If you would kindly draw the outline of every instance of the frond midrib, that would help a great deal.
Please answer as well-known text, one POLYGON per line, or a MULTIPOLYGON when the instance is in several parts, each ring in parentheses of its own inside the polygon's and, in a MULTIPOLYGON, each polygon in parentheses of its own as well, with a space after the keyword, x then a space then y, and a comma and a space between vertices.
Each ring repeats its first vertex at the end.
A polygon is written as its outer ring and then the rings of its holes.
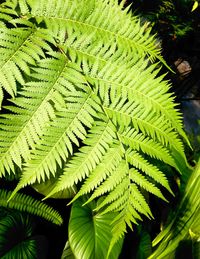
MULTIPOLYGON (((4 160, 9 153, 10 156, 10 151, 12 151, 13 147, 17 142, 20 138, 21 137, 25 136, 27 134, 23 134, 27 131, 27 127, 28 128, 30 124, 31 126, 31 122, 33 119, 34 115, 38 113, 38 110, 40 110, 42 106, 46 103, 48 103, 48 101, 53 94, 54 90, 55 91, 54 87, 56 83, 57 83, 59 79, 61 74, 62 74, 64 69, 65 69, 65 65, 63 65, 63 67, 58 76, 55 82, 53 83, 51 89, 49 86, 49 92, 45 95, 43 100, 38 107, 32 114, 32 115, 29 120, 25 121, 27 122, 23 124, 23 127, 19 134, 12 140, 12 144, 11 145, 5 153, 4 151, 4 154, 1 158, 0 156, 0 160, 4 160)), ((68 61, 66 60, 65 60, 66 62, 68 61)))
POLYGON ((30 33, 28 34, 26 39, 19 45, 17 49, 15 49, 15 50, 10 56, 7 60, 6 59, 4 63, 1 67, 1 71, 7 64, 8 63, 13 59, 13 56, 14 58, 16 54, 28 40, 33 35, 37 29, 33 30, 33 28, 30 28, 30 33))
POLYGON ((172 118, 171 114, 169 114, 166 108, 167 107, 164 107, 158 102, 154 99, 151 98, 147 95, 143 93, 137 89, 135 89, 131 88, 126 85, 125 85, 109 80, 98 77, 95 77, 90 75, 86 75, 90 78, 94 80, 102 81, 107 84, 109 85, 110 84, 118 86, 122 89, 125 88, 130 89, 128 90, 135 91, 139 95, 144 97, 144 98, 148 99, 153 103, 154 103, 158 106, 159 106, 161 111, 163 111, 163 113, 168 115, 169 116, 165 116, 170 120, 169 118, 173 119, 172 118))
MULTIPOLYGON (((40 163, 35 169, 34 167, 34 172, 31 168, 30 170, 31 174, 27 179, 26 177, 26 183, 31 182, 31 180, 34 176, 35 179, 35 175, 34 173, 35 171, 37 175, 37 171, 40 171, 40 167, 43 167, 43 163, 49 158, 49 154, 51 154, 54 150, 56 147, 59 142, 60 144, 60 142, 66 134, 66 132, 69 128, 70 130, 71 125, 73 125, 75 120, 77 119, 76 115, 67 127, 63 129, 63 133, 62 134, 59 138, 58 141, 55 142, 53 146, 49 151, 49 152, 45 154, 45 156, 41 161, 40 159, 40 163)), ((84 110, 85 103, 87 103, 87 100, 91 97, 92 93, 91 91, 90 93, 87 97, 87 98, 82 105, 82 106, 79 111, 78 113, 80 113, 81 110, 84 110)), ((29 173, 29 169, 27 168, 25 172, 25 173, 29 173)), ((23 183, 24 182, 20 183, 23 184, 23 183)))
MULTIPOLYGON (((130 118, 131 120, 131 121, 135 119, 135 120, 140 121, 144 124, 146 124, 149 126, 146 128, 153 128, 155 129, 154 134, 157 131, 159 131, 161 136, 165 136, 165 139, 168 140, 168 143, 175 148, 177 147, 172 143, 170 138, 167 133, 160 128, 158 127, 155 126, 157 125, 152 124, 148 121, 139 117, 134 116, 130 116, 132 115, 126 113, 121 110, 116 110, 112 108, 106 107, 104 105, 104 109, 107 110, 109 110, 113 112, 119 113, 125 116, 130 118)), ((151 136, 148 132, 147 135, 151 137, 151 136)), ((161 144, 163 144, 162 142, 161 144)))
MULTIPOLYGON (((168 152, 168 150, 165 150, 165 151, 168 155, 169 156, 168 159, 167 159, 163 157, 162 159, 158 158, 162 161, 162 160, 166 163, 170 165, 175 168, 177 168, 176 164, 175 164, 174 160, 168 152), (168 160, 169 159, 171 160, 168 160)), ((154 155, 158 153, 158 150, 154 147, 152 145, 150 146, 145 143, 144 140, 142 142, 135 138, 133 140, 131 137, 131 141, 132 140, 140 145, 144 146, 148 146, 148 148, 150 148, 156 152, 152 152, 153 155, 154 153, 154 155)), ((130 137, 129 137, 124 134, 119 133, 120 138, 130 139, 130 137)), ((157 142, 152 142, 155 144, 160 144, 157 142)), ((137 148, 134 148, 134 150, 137 150, 137 148)), ((151 140, 153 139, 149 139, 147 140, 151 140)), ((163 146, 160 147, 164 148, 163 146)), ((151 154, 146 153, 149 155, 151 154)), ((123 142, 122 140, 121 142, 123 142)))
MULTIPOLYGON (((151 56, 151 57, 155 57, 159 59, 159 60, 163 60, 162 59, 159 54, 160 52, 159 48, 158 50, 154 49, 154 51, 151 50, 142 44, 140 44, 132 39, 125 37, 118 33, 113 32, 109 30, 102 28, 98 26, 95 26, 91 24, 84 22, 79 21, 74 19, 51 16, 48 16, 48 14, 44 16, 40 15, 34 15, 35 18, 40 18, 42 19, 47 18, 49 19, 62 21, 69 22, 81 25, 82 26, 89 27, 93 30, 102 31, 103 33, 107 33, 114 36, 115 38, 119 38, 123 41, 127 41, 133 45, 138 46, 138 48, 143 49, 144 53, 151 56), (157 52, 159 53, 156 53, 157 52)), ((87 32, 87 29, 86 30, 87 32)))

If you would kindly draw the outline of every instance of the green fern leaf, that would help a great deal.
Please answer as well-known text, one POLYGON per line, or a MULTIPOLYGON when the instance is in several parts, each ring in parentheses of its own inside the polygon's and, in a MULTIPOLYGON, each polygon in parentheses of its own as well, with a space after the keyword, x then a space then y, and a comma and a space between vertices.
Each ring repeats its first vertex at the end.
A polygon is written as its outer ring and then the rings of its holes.
POLYGON ((149 138, 144 136, 143 134, 139 133, 133 129, 129 129, 129 127, 125 133, 124 131, 121 135, 119 132, 119 136, 123 144, 124 144, 132 149, 139 151, 141 151, 154 158, 156 158, 167 163, 168 164, 178 169, 173 159, 168 150, 157 142, 156 142, 149 138))
MULTIPOLYGON (((0 122, 1 134, 0 132, 1 138, 0 144, 1 150, 0 161, 0 171, 1 175, 5 174, 5 169, 9 172, 14 169, 13 160, 20 168, 22 160, 21 156, 27 161, 31 153, 29 147, 33 148, 35 144, 39 141, 39 136, 43 135, 43 128, 51 119, 55 117, 55 113, 51 103, 57 95, 59 91, 59 87, 62 87, 62 94, 65 95, 68 90, 67 85, 63 91, 62 81, 63 83, 62 73, 65 67, 66 61, 61 59, 62 60, 46 60, 41 63, 41 67, 38 68, 38 73, 43 72, 43 77, 46 78, 46 82, 41 82, 37 81, 28 83, 25 89, 21 92, 21 96, 12 101, 16 106, 7 106, 6 108, 12 112, 12 114, 2 114, 0 122), (61 77, 61 83, 57 82, 61 77)), ((68 83, 70 89, 72 83, 68 83)))
MULTIPOLYGON (((90 202, 94 199, 103 195, 108 192, 112 191, 116 186, 122 182, 123 178, 127 177, 126 176, 126 164, 123 159, 112 173, 101 185, 96 188, 94 192, 90 197, 86 203, 86 204, 90 202)), ((83 186, 81 190, 82 192, 84 188, 84 184, 83 186)), ((85 184, 86 185, 87 185, 87 181, 85 184)))
POLYGON ((153 194, 166 201, 167 201, 162 194, 159 189, 142 175, 135 169, 130 169, 129 171, 130 179, 138 185, 140 186, 149 192, 153 194))
POLYGON ((151 164, 145 159, 137 152, 133 151, 127 151, 126 156, 127 161, 135 167, 142 171, 153 179, 157 182, 164 186, 167 190, 173 194, 168 182, 165 175, 155 166, 151 164))
POLYGON ((39 183, 47 178, 48 180, 51 174, 55 176, 57 169, 57 163, 61 168, 62 162, 61 158, 65 161, 73 152, 73 148, 72 144, 76 144, 78 147, 80 141, 85 139, 87 133, 84 126, 91 127, 94 120, 93 115, 96 115, 96 111, 92 106, 93 102, 92 97, 90 90, 84 94, 80 92, 71 93, 68 99, 71 103, 68 103, 67 109, 63 112, 58 112, 56 118, 51 122, 49 124, 46 129, 43 133, 43 138, 37 144, 31 154, 30 158, 25 165, 25 168, 21 179, 13 194, 18 190, 22 188, 28 184, 32 184, 38 181, 39 183))
MULTIPOLYGON (((115 171, 121 160, 123 155, 123 151, 121 146, 117 146, 115 147, 111 147, 103 158, 100 165, 97 166, 88 177, 84 184, 83 183, 82 187, 79 192, 72 201, 72 202, 80 196, 91 192, 91 191, 99 186, 105 179, 111 175, 113 171, 115 171)), ((112 184, 111 187, 113 184, 112 182, 112 184)))
POLYGON ((6 208, 16 209, 16 210, 28 212, 28 213, 42 217, 47 220, 53 222, 54 224, 61 225, 63 221, 61 217, 58 212, 44 203, 41 202, 34 199, 30 196, 24 194, 18 193, 12 200, 8 202, 8 199, 12 192, 4 190, 0 190, 0 206, 2 206, 6 208))
MULTIPOLYGON (((67 165, 64 169, 64 173, 61 177, 57 185, 54 189, 49 195, 51 195, 56 192, 65 188, 72 186, 79 181, 83 179, 87 176, 92 172, 96 170, 98 171, 97 166, 100 163, 100 172, 99 176, 101 177, 102 169, 106 168, 106 165, 103 166, 102 162, 103 156, 108 151, 109 147, 113 141, 114 136, 115 138, 115 134, 112 128, 112 124, 108 123, 104 123, 100 122, 91 129, 91 133, 88 137, 84 142, 87 146, 82 147, 79 153, 75 154, 72 160, 67 165), (63 185, 64 181, 67 184, 63 185)), ((118 157, 119 161, 119 147, 116 147, 116 150, 112 148, 110 156, 109 154, 107 159, 110 159, 112 155, 117 155, 114 158, 118 157)), ((112 170, 113 163, 111 163, 111 168, 112 170)))
MULTIPOLYGON (((58 32, 64 26, 72 27, 75 31, 77 29, 90 32, 96 30, 103 35, 103 34, 107 37, 116 37, 120 49, 123 44, 127 45, 127 50, 136 49, 142 57, 143 53, 145 53, 153 59, 156 58, 163 60, 160 55, 160 49, 155 50, 155 44, 156 40, 154 36, 149 36, 150 28, 144 39, 143 32, 148 29, 145 24, 142 28, 138 19, 134 19, 130 14, 127 14, 127 10, 122 10, 115 1, 111 1, 106 2, 102 1, 97 1, 94 6, 94 2, 90 0, 86 0, 82 2, 76 0, 75 2, 67 1, 63 6, 63 1, 53 1, 47 5, 45 1, 35 1, 30 12, 33 16, 43 18, 50 29, 57 24, 57 28, 58 32), (77 4, 80 8, 76 9, 77 4), (132 28, 136 28, 133 31, 132 28)), ((55 26, 54 31, 55 33, 55 26)))
POLYGON ((144 109, 142 104, 138 102, 128 102, 126 98, 119 97, 108 107, 104 108, 109 117, 111 118, 114 124, 123 125, 126 127, 132 124, 135 129, 139 131, 139 130, 145 135, 150 136, 154 140, 156 140, 162 143, 162 145, 168 145, 168 144, 176 149, 184 156, 182 143, 177 139, 177 135, 174 131, 174 129, 169 126, 164 117, 160 116, 156 116, 153 112, 150 113, 149 109, 144 109))
POLYGON ((0 37, 1 67, 1 91, 7 91, 11 99, 1 114, 0 121, 0 177, 20 167, 21 178, 10 199, 14 197, 17 191, 27 185, 40 184, 51 178, 58 179, 54 187, 45 198, 76 185, 79 190, 73 201, 85 194, 91 195, 86 203, 103 196, 103 200, 99 199, 95 211, 103 214, 116 212, 118 216, 113 220, 113 240, 110 247, 125 233, 127 225, 132 228, 132 224, 141 219, 142 214, 152 219, 152 214, 143 194, 144 189, 160 198, 165 199, 159 189, 159 184, 172 192, 164 174, 150 162, 158 160, 173 167, 184 175, 188 175, 188 168, 180 135, 186 139, 182 126, 182 118, 174 103, 174 97, 169 92, 170 85, 163 80, 164 76, 158 76, 160 69, 160 61, 165 64, 156 43, 156 38, 150 34, 151 30, 144 22, 143 26, 140 20, 115 0, 85 0, 81 1, 75 0, 12 0, 9 4, 2 7, 6 16, 0 15, 2 37, 0 37), (156 59, 159 63, 152 64, 156 59))
MULTIPOLYGON (((23 73, 30 74, 30 65, 34 65, 36 61, 40 60, 40 56, 44 56, 43 50, 51 48, 44 41, 48 39, 48 35, 44 33, 44 30, 35 28, 32 23, 32 28, 18 28, 14 29, 0 28, 0 63, 1 67, 0 71, 1 81, 0 88, 5 90, 13 97, 15 97, 17 90, 17 82, 23 85, 25 83, 23 73)), ((2 102, 2 97, 0 100, 0 107, 2 102)))

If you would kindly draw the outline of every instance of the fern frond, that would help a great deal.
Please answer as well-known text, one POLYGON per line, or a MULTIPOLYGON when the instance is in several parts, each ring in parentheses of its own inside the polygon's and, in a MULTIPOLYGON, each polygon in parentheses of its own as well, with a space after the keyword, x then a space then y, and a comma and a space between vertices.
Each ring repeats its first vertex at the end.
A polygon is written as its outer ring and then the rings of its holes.
POLYGON ((50 178, 51 174, 55 176, 57 170, 57 166, 62 167, 62 160, 66 161, 70 154, 73 155, 73 144, 79 146, 80 140, 85 140, 87 133, 85 127, 91 128, 94 121, 94 115, 96 115, 95 107, 99 107, 96 103, 93 107, 93 103, 98 99, 93 100, 91 91, 88 88, 88 92, 85 93, 76 91, 77 92, 71 94, 66 100, 71 101, 67 103, 67 108, 65 111, 56 113, 56 118, 51 122, 49 124, 43 132, 43 136, 41 140, 35 145, 35 149, 32 150, 30 158, 25 165, 25 168, 21 179, 13 194, 21 188, 29 184, 34 184, 37 180, 40 184, 40 182, 50 178))
MULTIPOLYGON (((112 191, 117 185, 121 183, 126 176, 126 164, 123 159, 116 168, 108 178, 99 186, 95 189, 93 194, 90 197, 86 203, 86 204, 90 202, 94 199, 107 193, 108 192, 112 191)), ((84 184, 87 185, 87 182, 84 184)), ((84 188, 83 186, 82 189, 84 188)))
POLYGON ((152 184, 146 185, 147 181, 143 177, 140 183, 137 180, 137 173, 133 173, 133 169, 129 169, 125 161, 121 159, 113 168, 113 162, 110 158, 108 162, 106 158, 106 162, 104 170, 99 174, 99 170, 103 170, 97 167, 93 172, 87 179, 80 190, 75 199, 81 195, 85 194, 94 190, 92 195, 85 204, 89 203, 95 198, 105 195, 103 200, 99 201, 98 205, 95 210, 99 211, 100 214, 105 214, 111 212, 118 212, 119 215, 114 219, 113 224, 113 234, 115 242, 123 235, 126 230, 126 223, 132 228, 132 223, 136 223, 137 218, 141 220, 139 213, 143 214, 149 217, 153 217, 150 210, 148 205, 143 196, 137 187, 133 182, 135 182, 156 195, 164 198, 157 188, 152 184), (112 164, 112 170, 108 169, 110 164, 112 164), (94 179, 97 179, 97 182, 93 183, 94 179), (96 173, 97 177, 93 177, 96 173), (99 182, 98 179, 98 174, 99 176, 99 182))
POLYGON ((16 194, 16 196, 12 199, 13 200, 8 202, 8 198, 9 198, 12 192, 13 191, 0 190, 0 206, 7 208, 15 209, 21 211, 29 213, 37 216, 42 217, 47 220, 50 221, 55 224, 60 225, 64 222, 63 221, 59 213, 49 206, 44 203, 34 199, 30 196, 20 193, 16 194))
POLYGON ((171 193, 173 194, 173 193, 166 178, 166 177, 163 172, 160 171, 156 166, 151 164, 145 159, 137 152, 128 150, 126 154, 126 159, 129 163, 143 172, 147 175, 151 177, 153 180, 162 185, 171 193))
MULTIPOLYGON (((158 196, 161 198, 165 199, 158 189, 153 185, 150 182, 150 186, 147 186, 144 177, 139 177, 142 178, 141 182, 137 182, 137 176, 135 171, 133 175, 133 169, 128 169, 127 171, 127 164, 125 172, 129 178, 128 180, 125 176, 120 183, 113 187, 111 191, 108 191, 107 195, 101 203, 99 203, 99 204, 95 210, 101 211, 103 207, 104 208, 102 212, 100 212, 104 214, 113 211, 121 211, 125 209, 127 200, 127 197, 124 197, 125 193, 129 194, 128 202, 132 202, 131 203, 134 209, 140 213, 145 215, 148 217, 153 217, 153 216, 147 203, 144 197, 141 193, 141 192, 137 187, 137 185, 133 182, 135 182, 146 189, 148 189, 148 191, 152 192, 155 187, 156 192, 154 194, 158 196)), ((102 185, 106 186, 106 180, 102 185)), ((139 217, 140 220, 141 218, 137 215, 136 219, 139 217)), ((107 181, 111 180, 108 177, 107 181)))
MULTIPOLYGON (((111 203, 112 202, 112 206, 116 206, 116 205, 113 201, 118 200, 119 197, 116 197, 115 195, 119 189, 123 190, 124 186, 125 187, 123 183, 128 183, 125 181, 127 174, 127 166, 124 160, 122 160, 118 166, 116 168, 99 187, 95 189, 94 193, 91 196, 86 203, 87 204, 88 203, 97 197, 99 197, 105 194, 107 194, 107 196, 103 202, 95 209, 99 210, 107 204, 111 203)), ((134 183, 131 183, 128 188, 130 188, 131 192, 131 198, 134 200, 133 205, 136 210, 141 213, 146 215, 147 216, 151 215, 149 216, 153 217, 150 210, 148 205, 143 196, 134 183)), ((81 192, 87 185, 87 180, 86 182, 83 186, 81 192)), ((103 213, 105 213, 111 209, 109 206, 103 213)), ((123 192, 119 194, 119 195, 123 195, 123 192)))
MULTIPOLYGON (((89 193, 95 189, 104 181, 108 177, 113 174, 113 171, 115 171, 122 159, 123 154, 123 150, 121 146, 117 145, 116 147, 111 147, 108 151, 104 156, 102 160, 100 165, 97 166, 87 178, 85 182, 78 193, 74 198, 72 202, 82 195, 89 193)), ((111 185, 111 189, 113 185, 113 181, 111 185)))
POLYGON ((134 129, 132 128, 133 129, 127 128, 126 132, 120 133, 118 134, 122 143, 128 147, 129 147, 134 150, 141 151, 145 153, 151 157, 158 159, 178 169, 173 158, 170 154, 168 150, 160 144, 145 136, 134 129))
POLYGON ((109 251, 110 251, 115 243, 123 236, 126 231, 126 224, 132 229, 132 224, 137 224, 138 220, 142 220, 140 214, 143 214, 150 218, 153 217, 146 201, 141 193, 135 184, 131 182, 125 177, 121 184, 118 185, 115 190, 108 195, 104 200, 96 209, 97 211, 104 206, 110 201, 110 205, 105 208, 102 213, 107 213, 113 211, 117 212, 117 216, 113 219, 112 226, 113 226, 112 231, 113 237, 110 244, 109 251))
MULTIPOLYGON (((175 110, 175 106, 172 102, 173 98, 168 92, 169 88, 168 83, 162 80, 164 76, 156 77, 160 69, 155 69, 155 65, 147 67, 149 63, 136 55, 136 58, 132 58, 128 65, 123 59, 127 56, 120 52, 122 50, 117 48, 116 44, 111 45, 107 44, 103 44, 100 40, 95 41, 94 34, 80 36, 77 41, 76 36, 70 34, 63 47, 73 61, 83 66, 83 70, 90 82, 98 88, 103 100, 110 90, 110 99, 113 100, 120 93, 125 97, 127 96, 130 101, 139 101, 141 106, 147 113, 153 110, 159 115, 162 114, 166 127, 169 125, 170 127, 175 125, 179 132, 184 136, 184 132, 182 130, 182 121, 179 114, 175 110), (91 41, 94 42, 94 46, 98 45, 96 48, 92 47, 91 41), (131 67, 126 67, 130 64, 131 67), (123 65, 120 63, 123 61, 123 65), (146 80, 147 76, 149 80, 146 80)), ((180 143, 177 142, 177 149, 183 153, 183 148, 180 143)))
MULTIPOLYGON (((14 98, 16 94, 17 90, 17 82, 23 85, 25 82, 22 72, 24 72, 29 75, 30 73, 30 65, 34 65, 37 60, 38 62, 43 55, 44 58, 44 49, 50 49, 49 45, 44 41, 49 38, 43 29, 37 29, 32 23, 32 27, 28 28, 14 28, 10 29, 6 28, 1 28, 0 31, 0 73, 1 81, 0 86, 1 90, 4 89, 14 98)), ((2 102, 2 94, 0 101, 0 107, 2 102)))
MULTIPOLYGON (((63 73, 67 72, 62 70, 65 70, 66 61, 62 59, 59 60, 48 60, 41 62, 41 67, 38 68, 38 72, 43 74, 39 77, 44 80, 42 81, 29 82, 20 94, 15 100, 11 100, 16 106, 7 106, 6 108, 12 112, 12 114, 1 114, 0 125, 1 130, 0 135, 1 136, 0 147, 1 152, 0 157, 0 171, 1 175, 5 175, 5 168, 9 173, 14 167, 14 163, 21 167, 22 157, 26 160, 30 157, 30 149, 34 147, 35 143, 39 141, 39 137, 43 134, 43 129, 47 122, 55 117, 54 108, 50 102, 56 102, 58 93, 61 90, 56 88, 62 87, 62 94, 65 95, 69 91, 67 87, 71 88, 71 83, 69 82, 65 88, 62 86, 63 82, 68 80, 63 80, 63 73)), ((31 75, 37 80, 38 75, 31 75)))
MULTIPOLYGON (((118 214, 114 219, 112 223, 113 225, 112 231, 113 237, 110 244, 109 251, 110 251, 115 243, 123 236, 126 231, 126 225, 128 225, 132 230, 132 224, 137 224, 137 220, 142 220, 140 216, 137 211, 144 214, 148 216, 148 214, 145 210, 137 200, 134 195, 135 190, 134 189, 134 185, 130 185, 128 190, 126 190, 122 197, 123 197, 123 201, 121 201, 123 205, 120 208, 119 213, 117 209, 118 214), (124 200, 124 196, 126 197, 124 200)), ((114 204, 116 203, 112 203, 107 209, 105 212, 108 212, 109 210, 113 210, 114 204)), ((147 211, 149 211, 148 205, 146 203, 145 209, 147 206, 147 211)), ((118 197, 117 202, 120 202, 120 199, 118 197)))
POLYGON ((153 217, 143 194, 144 189, 160 198, 165 199, 158 188, 159 183, 171 192, 170 187, 164 175, 151 161, 159 160, 181 171, 183 167, 187 174, 186 161, 180 135, 184 137, 181 115, 176 108, 172 95, 168 93, 170 86, 159 74, 160 63, 151 64, 154 60, 161 61, 165 64, 156 45, 155 36, 150 36, 150 29, 126 9, 115 0, 73 0, 12 0, 13 7, 5 6, 9 17, 1 18, 2 22, 0 42, 2 54, 0 76, 2 77, 1 88, 9 93, 12 98, 0 117, 0 176, 10 173, 17 165, 21 170, 21 178, 10 199, 24 186, 43 182, 50 178, 57 179, 59 170, 63 171, 54 187, 46 197, 75 185, 80 188, 73 201, 83 194, 91 195, 86 203, 98 198, 98 203, 96 209, 97 213, 117 212, 119 216, 113 220, 113 233, 115 233, 111 246, 126 232, 126 224, 130 227, 140 219, 142 214, 150 218, 153 217), (13 8, 13 13, 8 12, 13 8), (103 195, 104 199, 99 199, 103 195))
POLYGON ((158 141, 164 146, 174 147, 176 149, 184 156, 182 143, 178 140, 177 135, 172 127, 170 127, 166 120, 164 116, 160 116, 154 113, 149 111, 148 109, 144 109, 143 104, 140 102, 127 101, 127 99, 119 97, 112 102, 109 107, 104 107, 107 114, 112 120, 114 124, 123 125, 126 127, 132 125, 135 129, 152 138, 153 140, 158 141))
POLYGON ((54 36, 57 31, 62 33, 63 27, 70 27, 74 30, 90 33, 94 31, 98 31, 98 34, 104 35, 104 38, 115 38, 119 48, 125 45, 128 52, 137 50, 139 56, 148 55, 153 61, 156 57, 164 63, 164 61, 161 56, 160 48, 155 48, 156 44, 155 36, 150 36, 150 28, 146 28, 146 24, 142 26, 138 18, 134 17, 125 10, 122 10, 118 4, 110 0, 105 2, 101 0, 94 2, 90 0, 84 0, 83 2, 77 1, 66 1, 63 5, 63 1, 58 1, 54 0, 47 4, 47 2, 43 0, 44 1, 33 1, 30 5, 30 14, 38 19, 44 20, 50 30, 54 32, 54 36), (146 32, 145 38, 144 36, 144 32, 146 32))
MULTIPOLYGON (((113 148, 108 154, 106 153, 109 148, 113 141, 115 134, 112 128, 111 122, 105 123, 100 122, 92 128, 90 133, 87 139, 82 142, 87 146, 83 146, 78 153, 74 155, 73 159, 69 161, 69 163, 65 166, 63 175, 59 179, 58 183, 54 189, 49 195, 64 189, 72 186, 86 177, 90 175, 90 173, 96 170, 100 172, 99 176, 101 177, 102 169, 106 169, 106 165, 102 164, 103 156, 106 154, 107 158, 106 162, 113 156, 114 159, 118 158, 118 160, 112 162, 116 162, 120 159, 119 154, 119 147, 113 148), (98 164, 100 164, 99 169, 97 167, 98 164)), ((111 171, 113 164, 111 162, 111 171)))
POLYGON ((137 184, 137 185, 142 187, 144 189, 160 198, 166 201, 167 201, 164 197, 159 189, 153 184, 148 180, 140 173, 139 172, 138 170, 132 168, 132 169, 129 170, 129 175, 131 180, 137 184))

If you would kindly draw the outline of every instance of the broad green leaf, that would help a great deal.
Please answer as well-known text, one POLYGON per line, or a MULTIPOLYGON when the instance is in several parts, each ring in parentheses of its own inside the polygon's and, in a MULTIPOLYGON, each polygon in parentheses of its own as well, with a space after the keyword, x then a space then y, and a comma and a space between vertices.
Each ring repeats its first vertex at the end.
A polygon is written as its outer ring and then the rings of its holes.
MULTIPOLYGON (((108 213, 103 215, 96 214, 92 211, 96 206, 96 202, 92 202, 84 206, 82 206, 86 199, 79 199, 73 204, 69 224, 69 240, 70 246, 74 254, 77 259, 103 259, 107 257, 107 255, 111 239, 112 239, 112 234, 111 232, 112 228, 111 224, 116 214, 112 213, 108 213)), ((115 245, 109 255, 108 259, 115 259, 119 256, 121 249, 123 239, 120 239, 115 245)))

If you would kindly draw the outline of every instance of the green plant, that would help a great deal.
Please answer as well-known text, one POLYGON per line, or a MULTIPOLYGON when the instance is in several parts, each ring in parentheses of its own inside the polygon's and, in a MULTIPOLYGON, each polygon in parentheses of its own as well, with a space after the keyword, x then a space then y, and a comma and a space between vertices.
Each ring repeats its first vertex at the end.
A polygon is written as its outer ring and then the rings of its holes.
MULTIPOLYGON (((200 179, 200 160, 199 160, 187 184, 182 198, 179 203, 177 208, 173 212, 173 214, 169 216, 168 223, 165 227, 155 239, 152 244, 154 246, 159 245, 154 252, 149 258, 158 258, 158 259, 172 256, 173 258, 179 245, 182 241, 190 240, 192 239, 195 243, 200 237, 200 203, 199 199, 200 179)), ((199 258, 198 256, 193 258, 199 258)))
POLYGON ((63 221, 59 213, 56 211, 51 207, 46 204, 31 197, 31 196, 20 193, 17 193, 13 198, 12 200, 8 202, 8 200, 12 192, 13 191, 0 190, 0 206, 2 207, 19 210, 19 211, 29 213, 43 218, 55 224, 60 225, 64 222, 63 221))
POLYGON ((45 259, 46 255, 44 243, 45 241, 43 236, 37 236, 33 234, 33 225, 31 220, 28 215, 23 215, 19 212, 8 210, 3 210, 0 207, 0 257, 3 259, 10 259, 14 258, 18 259, 23 258, 28 258, 33 259, 38 258, 45 259), (43 249, 40 251, 38 247, 42 246, 43 244, 43 249))
MULTIPOLYGON (((194 1, 192 0, 167 0, 159 1, 161 0, 150 2, 147 0, 141 0, 137 5, 139 15, 148 20, 153 28, 153 30, 157 32, 159 36, 162 43, 167 44, 174 42, 176 40, 180 40, 187 36, 193 29, 194 25, 194 18, 191 12, 194 1), (147 8, 144 7, 147 6, 147 8)), ((126 4, 134 2, 132 0, 128 0, 126 4)), ((194 11, 197 7, 196 5, 197 1, 195 1, 195 5, 193 9, 194 11)))
POLYGON ((156 60, 166 64, 160 54, 160 50, 157 46, 155 36, 151 36, 151 31, 146 24, 142 25, 138 17, 134 17, 123 5, 114 0, 86 0, 80 1, 48 0, 10 0, 1 4, 0 9, 1 26, 0 31, 0 71, 3 107, 0 122, 0 176, 14 175, 17 168, 21 170, 20 180, 9 200, 12 201, 19 190, 27 185, 40 184, 50 179, 59 177, 53 189, 45 189, 46 198, 65 189, 77 187, 78 191, 72 202, 84 195, 90 195, 84 204, 97 204, 93 209, 96 217, 109 217, 115 215, 112 222, 112 234, 108 239, 109 247, 104 252, 105 257, 114 254, 113 249, 126 232, 126 224, 132 229, 132 224, 141 220, 141 214, 153 219, 146 197, 149 192, 166 201, 161 191, 163 187, 172 193, 167 177, 156 165, 158 160, 173 167, 187 178, 189 171, 185 156, 181 137, 187 141, 182 125, 181 115, 175 107, 172 94, 168 93, 170 85, 158 75, 161 65, 156 60))
MULTIPOLYGON (((94 213, 93 211, 97 206, 96 202, 92 201, 89 205, 83 206, 81 205, 88 200, 84 196, 84 199, 81 198, 74 202, 71 212, 68 230, 69 240, 66 244, 66 247, 64 251, 66 255, 78 258, 86 259, 91 258, 106 258, 109 248, 110 242, 112 239, 112 223, 113 219, 117 216, 117 213, 109 213, 102 215, 94 213), (69 251, 71 247, 71 252, 69 251)), ((109 258, 114 259, 118 258, 121 251, 123 241, 121 238, 115 245, 110 253, 109 258)))

